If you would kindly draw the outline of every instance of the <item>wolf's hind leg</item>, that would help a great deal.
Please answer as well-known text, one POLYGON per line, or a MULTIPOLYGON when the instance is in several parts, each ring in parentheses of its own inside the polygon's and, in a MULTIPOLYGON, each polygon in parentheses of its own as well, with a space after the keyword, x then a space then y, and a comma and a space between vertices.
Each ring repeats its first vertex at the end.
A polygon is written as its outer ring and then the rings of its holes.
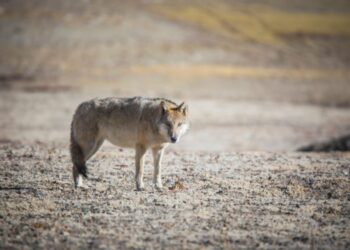
POLYGON ((87 171, 84 158, 84 154, 82 149, 74 137, 72 132, 71 136, 71 140, 70 149, 71 157, 73 164, 72 170, 75 187, 78 187, 82 185, 82 175, 86 176, 87 172, 87 171))
MULTIPOLYGON (((100 139, 101 140, 97 140, 94 144, 85 144, 85 148, 80 148, 79 152, 75 152, 75 155, 72 154, 72 159, 74 159, 73 164, 73 170, 72 168, 73 173, 73 177, 75 185, 75 187, 79 187, 82 186, 82 176, 86 177, 87 179, 87 172, 86 161, 92 157, 102 145, 104 140, 100 139)), ((81 146, 77 145, 75 146, 79 147, 81 146)))
POLYGON ((72 169, 74 182, 76 187, 82 186, 82 178, 83 176, 87 178, 87 172, 86 161, 92 157, 100 147, 104 141, 102 138, 98 139, 97 137, 97 133, 91 133, 87 135, 81 136, 78 141, 72 133, 71 138, 71 154, 73 165, 72 169))
POLYGON ((73 174, 73 178, 76 189, 77 187, 81 187, 82 185, 82 176, 79 171, 77 166, 74 163, 73 166, 72 170, 73 174))

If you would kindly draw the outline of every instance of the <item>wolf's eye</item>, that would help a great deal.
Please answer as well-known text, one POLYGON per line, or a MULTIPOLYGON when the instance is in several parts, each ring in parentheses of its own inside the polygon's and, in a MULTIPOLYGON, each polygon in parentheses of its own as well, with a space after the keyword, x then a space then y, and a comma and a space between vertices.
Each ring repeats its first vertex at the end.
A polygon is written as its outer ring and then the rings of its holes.
POLYGON ((183 125, 184 124, 180 122, 178 125, 179 127, 183 125))
POLYGON ((165 123, 165 125, 169 128, 171 128, 173 126, 169 123, 165 123))

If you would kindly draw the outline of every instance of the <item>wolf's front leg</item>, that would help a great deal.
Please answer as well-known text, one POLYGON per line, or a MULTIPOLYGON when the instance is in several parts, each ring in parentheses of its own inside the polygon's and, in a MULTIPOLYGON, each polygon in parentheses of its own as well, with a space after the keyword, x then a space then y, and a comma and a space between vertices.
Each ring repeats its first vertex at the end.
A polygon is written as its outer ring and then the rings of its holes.
POLYGON ((154 164, 154 173, 153 182, 156 187, 156 188, 160 189, 162 188, 161 171, 161 163, 164 150, 164 147, 160 146, 152 148, 152 149, 154 164))
POLYGON ((135 175, 136 187, 138 191, 142 191, 144 188, 143 180, 144 166, 144 158, 146 151, 146 147, 142 145, 138 144, 137 143, 136 148, 135 160, 136 170, 135 175))

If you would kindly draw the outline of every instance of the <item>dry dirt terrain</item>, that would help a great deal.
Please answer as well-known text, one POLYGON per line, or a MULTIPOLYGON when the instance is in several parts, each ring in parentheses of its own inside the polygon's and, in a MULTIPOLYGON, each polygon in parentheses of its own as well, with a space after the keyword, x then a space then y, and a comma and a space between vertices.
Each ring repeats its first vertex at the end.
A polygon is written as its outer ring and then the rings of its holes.
POLYGON ((170 152, 166 154, 164 165, 164 192, 155 191, 151 184, 152 171, 150 158, 146 162, 145 182, 147 191, 137 192, 134 185, 133 156, 131 151, 121 151, 105 148, 89 164, 91 178, 85 182, 85 188, 77 190, 73 188, 70 171, 71 167, 67 150, 41 144, 29 146, 12 144, 0 148, 2 174, 0 195, 1 199, 1 248, 64 249, 71 248, 90 249, 191 249, 282 248, 305 249, 315 248, 328 249, 346 249, 350 248, 349 231, 350 205, 349 154, 245 153, 196 153, 170 152))
POLYGON ((350 134, 350 4, 347 0, 291 1, 286 0, 232 1, 157 1, 124 1, 90 0, 65 1, 14 0, 0 2, 0 249, 253 249, 257 248, 280 249, 350 249, 350 152, 307 153, 295 152, 299 148, 350 134), (188 103, 191 128, 180 143, 169 148, 164 158, 163 192, 155 191, 151 185, 152 161, 148 155, 145 170, 146 191, 136 192, 134 184, 133 150, 114 147, 107 142, 88 164, 90 175, 83 189, 73 189, 69 151, 70 122, 75 109, 79 103, 90 98, 107 96, 159 96, 188 103))

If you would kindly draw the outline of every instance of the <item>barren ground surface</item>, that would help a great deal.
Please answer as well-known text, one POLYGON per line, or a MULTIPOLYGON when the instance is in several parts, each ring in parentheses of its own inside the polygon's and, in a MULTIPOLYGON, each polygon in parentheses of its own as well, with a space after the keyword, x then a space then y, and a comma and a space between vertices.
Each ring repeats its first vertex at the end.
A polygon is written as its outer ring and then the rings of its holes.
POLYGON ((116 152, 113 148, 104 148, 89 164, 91 178, 85 182, 85 188, 78 190, 73 189, 70 172, 71 166, 67 150, 40 144, 28 146, 14 144, 0 147, 2 177, 0 181, 1 212, 0 216, 2 240, 0 245, 4 248, 81 248, 106 249, 178 248, 189 249, 208 248, 212 249, 223 248, 320 248, 347 249, 350 245, 349 236, 349 218, 350 214, 349 199, 349 168, 350 154, 244 153, 195 153, 167 152, 164 163, 164 192, 155 191, 151 184, 152 171, 150 158, 146 162, 145 182, 147 191, 139 192, 135 191, 133 179, 133 156, 129 150, 116 152))
POLYGON ((348 1, 302 1, 202 1, 0 1, 0 249, 87 249, 182 249, 291 248, 350 249, 350 153, 294 153, 299 147, 350 133, 350 39, 348 31, 350 7, 348 1), (188 101, 191 129, 180 143, 169 148, 164 158, 163 182, 166 188, 160 193, 151 186, 152 168, 151 159, 147 157, 145 178, 146 192, 135 192, 134 181, 133 150, 120 149, 106 143, 89 163, 90 179, 85 182, 85 188, 78 190, 73 189, 70 158, 68 152, 70 122, 75 109, 80 102, 96 96, 163 96, 176 101, 188 101), (284 20, 299 20, 289 24, 284 20))

